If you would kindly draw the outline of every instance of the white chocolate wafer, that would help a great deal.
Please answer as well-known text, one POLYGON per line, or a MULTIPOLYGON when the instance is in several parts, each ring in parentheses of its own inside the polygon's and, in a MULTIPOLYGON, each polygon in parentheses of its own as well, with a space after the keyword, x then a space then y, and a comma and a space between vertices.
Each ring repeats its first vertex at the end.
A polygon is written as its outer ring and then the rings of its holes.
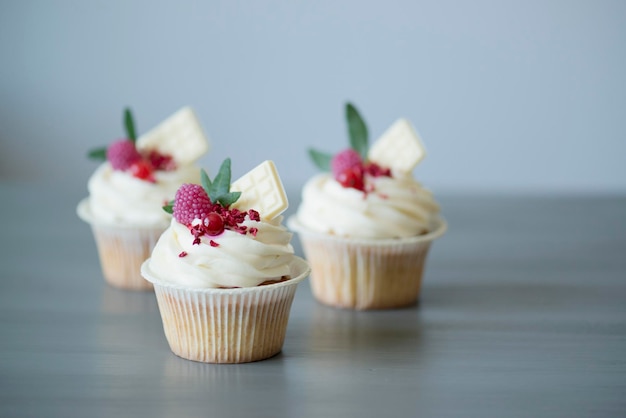
POLYGON ((197 160, 209 150, 209 142, 193 110, 189 107, 184 107, 169 117, 154 128, 137 139, 137 148, 141 150, 144 149, 155 149, 164 154, 171 155, 176 163, 180 165, 187 165, 197 160))
POLYGON ((258 211, 261 217, 270 220, 281 214, 288 206, 288 202, 284 188, 273 161, 266 160, 231 184, 231 191, 238 191, 242 192, 241 196, 232 206, 242 210, 254 209, 258 211))
POLYGON ((420 137, 408 120, 404 119, 399 119, 391 125, 371 147, 368 154, 368 159, 384 167, 388 167, 401 172, 410 172, 424 157, 426 152, 420 137))

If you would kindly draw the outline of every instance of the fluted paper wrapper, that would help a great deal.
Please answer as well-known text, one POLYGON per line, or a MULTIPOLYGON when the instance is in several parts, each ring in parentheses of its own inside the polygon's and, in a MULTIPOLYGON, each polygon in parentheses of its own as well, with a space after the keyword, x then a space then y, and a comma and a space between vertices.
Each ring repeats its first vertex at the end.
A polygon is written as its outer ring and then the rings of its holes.
POLYGON ((311 287, 315 298, 321 303, 337 307, 361 310, 372 309, 388 309, 404 307, 416 303, 419 297, 427 255, 433 240, 443 235, 447 227, 443 218, 438 218, 433 224, 430 233, 409 238, 372 240, 344 238, 311 231, 303 227, 293 215, 288 222, 289 227, 298 233, 306 257, 311 267, 311 287))
POLYGON ((310 271, 307 262, 295 256, 291 266, 291 279, 279 283, 254 287, 230 289, 216 289, 212 288, 200 289, 186 288, 161 281, 149 270, 149 260, 142 265, 142 273, 146 279, 153 283, 162 320, 165 336, 173 353, 183 358, 195 361, 213 363, 244 363, 266 359, 280 353, 284 342, 290 310, 298 283, 308 276, 310 271))
POLYGON ((90 224, 97 247, 102 271, 105 281, 115 287, 131 290, 151 290, 153 286, 141 276, 140 269, 142 264, 150 255, 157 241, 167 226, 149 227, 136 227, 110 225, 96 222, 90 215, 87 198, 79 204, 77 211, 80 218, 90 224))

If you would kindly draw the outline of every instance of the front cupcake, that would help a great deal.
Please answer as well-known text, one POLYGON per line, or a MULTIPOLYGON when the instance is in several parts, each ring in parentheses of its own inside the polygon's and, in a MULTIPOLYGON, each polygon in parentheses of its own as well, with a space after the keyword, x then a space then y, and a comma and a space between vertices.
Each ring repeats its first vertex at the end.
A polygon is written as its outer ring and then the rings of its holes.
POLYGON ((148 133, 137 138, 131 111, 126 109, 124 117, 127 138, 118 140, 107 147, 92 151, 89 157, 104 160, 88 181, 89 197, 82 200, 77 207, 78 216, 91 225, 97 245, 103 274, 107 282, 114 286, 126 289, 149 289, 153 287, 140 276, 140 264, 148 257, 158 238, 169 224, 170 216, 159 208, 165 203, 172 199, 180 185, 186 182, 199 181, 199 169, 195 163, 208 149, 208 142, 191 108, 183 108, 148 133))
POLYGON ((299 233, 305 255, 311 266, 311 284, 314 296, 322 303, 343 308, 366 309, 396 308, 414 304, 419 297, 425 261, 431 242, 445 232, 446 223, 439 215, 439 207, 432 194, 413 178, 412 171, 425 154, 420 138, 407 120, 399 119, 369 148, 367 127, 354 106, 347 104, 346 111, 351 147, 333 156, 310 149, 311 158, 325 173, 313 177, 303 188, 301 205, 288 222, 289 227, 299 233))
POLYGON ((282 224, 282 213, 287 207, 287 199, 274 165, 271 161, 264 162, 231 185, 230 180, 230 160, 226 159, 213 181, 202 171, 201 184, 184 184, 178 189, 175 200, 164 209, 173 214, 170 226, 160 237, 150 257, 142 266, 141 273, 154 286, 166 337, 172 351, 178 356, 195 361, 215 363, 240 363, 261 360, 275 355, 282 349, 290 310, 297 286, 309 273, 308 263, 296 256, 290 243, 292 235, 282 224))

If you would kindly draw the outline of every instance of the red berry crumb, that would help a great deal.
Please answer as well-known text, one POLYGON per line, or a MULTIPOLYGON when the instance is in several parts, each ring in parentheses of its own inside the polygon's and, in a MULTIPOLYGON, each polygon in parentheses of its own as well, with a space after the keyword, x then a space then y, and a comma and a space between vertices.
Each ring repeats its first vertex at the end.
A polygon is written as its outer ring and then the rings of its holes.
POLYGON ((350 148, 340 152, 333 157, 331 161, 331 167, 333 175, 336 178, 342 173, 351 168, 355 166, 362 166, 363 162, 359 153, 353 149, 350 148))
POLYGON ((137 150, 134 143, 127 139, 122 139, 112 143, 107 149, 107 158, 114 170, 125 170, 131 167, 134 162, 141 160, 141 156, 137 150))
POLYGON ((379 166, 378 164, 371 162, 369 162, 365 167, 365 171, 370 175, 374 177, 379 177, 384 176, 391 177, 391 170, 388 168, 379 166))
POLYGON ((206 192, 200 185, 194 184, 183 184, 178 190, 175 196, 175 200, 173 210, 173 215, 176 220, 181 223, 188 226, 196 219, 204 220, 212 210, 212 204, 206 192))
POLYGON ((259 212, 253 209, 249 209, 251 210, 248 210, 248 215, 251 221, 260 221, 260 216, 259 212))
POLYGON ((365 187, 364 178, 364 173, 362 168, 359 164, 343 171, 336 176, 336 180, 344 187, 352 188, 363 191, 365 187))
POLYGON ((153 174, 153 169, 149 161, 141 159, 136 161, 135 161, 130 165, 129 170, 132 175, 137 178, 148 181, 152 182, 156 181, 153 174))
POLYGON ((144 154, 145 158, 149 161, 155 170, 168 171, 172 171, 177 168, 176 164, 172 156, 165 154, 163 154, 156 150, 151 150, 144 154))

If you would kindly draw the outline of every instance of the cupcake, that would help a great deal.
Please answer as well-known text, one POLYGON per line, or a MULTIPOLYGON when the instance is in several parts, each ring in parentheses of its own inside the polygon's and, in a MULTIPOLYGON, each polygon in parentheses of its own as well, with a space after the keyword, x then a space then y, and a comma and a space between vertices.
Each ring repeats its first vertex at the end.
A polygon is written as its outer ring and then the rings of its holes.
POLYGON ((433 240, 441 236, 446 231, 446 223, 439 213, 440 209, 432 194, 413 178, 412 171, 425 155, 420 137, 406 119, 397 120, 370 148, 367 127, 354 105, 346 104, 346 113, 351 147, 333 155, 310 149, 309 154, 318 167, 324 172, 313 177, 303 187, 301 204, 295 214, 288 219, 288 226, 299 234, 304 253, 311 266, 311 285, 314 296, 321 303, 337 307, 356 309, 385 309, 402 307, 416 303, 419 296, 426 257, 433 240))
POLYGON ((148 258, 158 238, 167 227, 171 217, 160 208, 163 204, 172 199, 181 183, 199 181, 199 169, 195 162, 208 151, 209 144, 192 110, 188 107, 180 110, 149 132, 137 138, 132 113, 128 108, 124 113, 124 123, 127 137, 113 142, 107 147, 94 150, 88 154, 91 158, 103 161, 88 181, 89 196, 81 201, 76 209, 79 217, 91 226, 95 239, 104 278, 111 285, 124 289, 149 290, 152 286, 141 277, 140 270, 141 263, 148 258))
POLYGON ((178 189, 174 201, 163 209, 173 213, 170 225, 159 239, 149 259, 143 263, 141 271, 146 280, 153 284, 163 324, 165 336, 173 353, 185 359, 213 363, 242 363, 266 359, 280 352, 284 341, 290 309, 298 283, 309 275, 308 263, 295 255, 290 243, 292 235, 282 224, 282 213, 287 207, 287 199, 274 165, 270 160, 264 162, 231 185, 230 180, 230 160, 226 159, 212 182, 203 170, 201 184, 184 184, 178 189))

